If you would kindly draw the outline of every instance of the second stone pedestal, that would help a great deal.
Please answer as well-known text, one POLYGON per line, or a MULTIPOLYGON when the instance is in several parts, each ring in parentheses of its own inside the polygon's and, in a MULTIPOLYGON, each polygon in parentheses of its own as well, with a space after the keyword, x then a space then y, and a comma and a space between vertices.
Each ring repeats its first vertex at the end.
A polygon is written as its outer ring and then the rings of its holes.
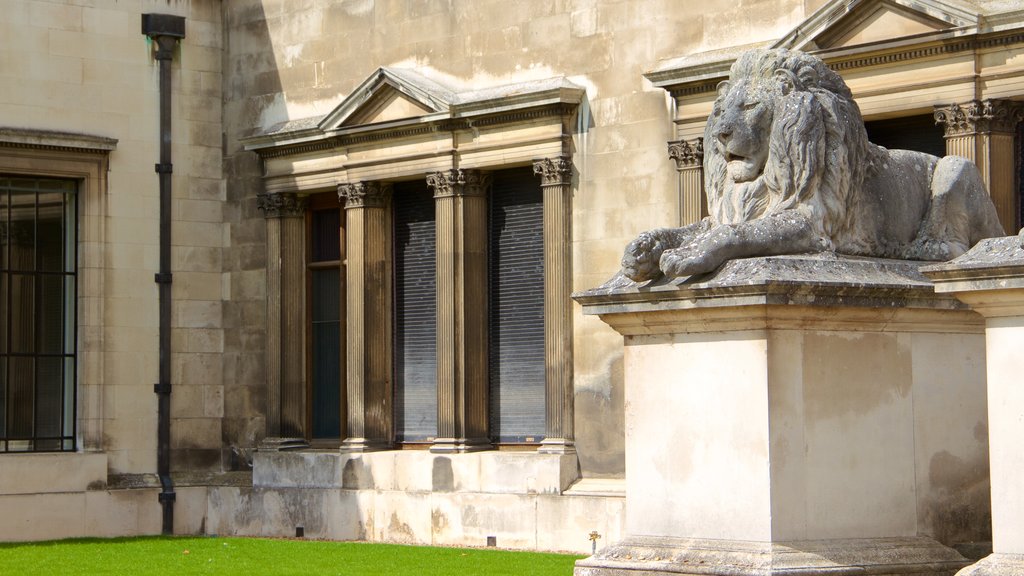
POLYGON ((983 320, 951 297, 936 296, 913 262, 795 255, 731 261, 712 277, 650 286, 616 282, 576 296, 587 314, 595 314, 625 336, 627 538, 576 564, 576 575, 829 573, 952 574, 968 562, 947 545, 987 539, 989 521, 983 320))

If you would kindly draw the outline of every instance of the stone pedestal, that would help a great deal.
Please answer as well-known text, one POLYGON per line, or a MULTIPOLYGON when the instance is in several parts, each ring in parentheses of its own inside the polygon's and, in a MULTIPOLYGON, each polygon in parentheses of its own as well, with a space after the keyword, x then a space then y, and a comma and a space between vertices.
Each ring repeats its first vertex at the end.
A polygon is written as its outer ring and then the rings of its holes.
POLYGON ((1021 480, 1024 473, 1024 387, 1021 380, 1024 367, 1024 250, 1020 236, 984 240, 964 255, 948 263, 924 268, 926 274, 934 281, 936 292, 956 296, 985 318, 987 361, 990 461, 991 473, 993 554, 962 571, 961 575, 1024 575, 1024 493, 1021 480))
POLYGON ((987 538, 988 508, 983 320, 952 297, 936 296, 915 263, 829 256, 784 256, 731 261, 713 276, 649 285, 614 280, 601 288, 575 295, 587 314, 595 314, 625 336, 627 538, 576 564, 578 576, 639 574, 894 573, 952 574, 968 562, 948 545, 987 538))

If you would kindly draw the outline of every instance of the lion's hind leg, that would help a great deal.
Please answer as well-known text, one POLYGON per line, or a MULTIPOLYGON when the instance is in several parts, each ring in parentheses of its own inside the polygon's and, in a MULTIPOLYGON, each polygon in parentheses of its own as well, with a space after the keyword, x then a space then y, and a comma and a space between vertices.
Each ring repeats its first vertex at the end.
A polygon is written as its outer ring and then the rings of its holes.
POLYGON ((977 168, 967 159, 954 156, 948 156, 938 160, 931 179, 929 204, 915 239, 905 251, 903 257, 912 260, 945 261, 961 255, 971 247, 979 233, 984 234, 991 230, 991 218, 995 218, 995 212, 977 168))

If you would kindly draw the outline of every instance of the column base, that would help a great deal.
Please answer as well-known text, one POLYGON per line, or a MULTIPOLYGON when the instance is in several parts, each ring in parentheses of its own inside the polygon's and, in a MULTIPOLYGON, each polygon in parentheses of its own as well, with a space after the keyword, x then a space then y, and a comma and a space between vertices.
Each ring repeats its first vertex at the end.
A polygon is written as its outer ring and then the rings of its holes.
POLYGON ((685 574, 707 576, 769 576, 775 574, 790 576, 844 576, 921 575, 952 576, 969 562, 954 550, 925 537, 825 540, 770 543, 739 541, 632 536, 605 548, 595 555, 576 562, 574 576, 645 576, 685 574))
POLYGON ((1024 576, 1024 554, 994 553, 971 565, 959 571, 956 576, 1024 576))
POLYGON ((485 451, 494 448, 489 438, 476 438, 472 439, 460 438, 436 438, 428 451, 432 453, 442 454, 459 453, 465 453, 485 451))
POLYGON ((540 442, 540 446, 537 453, 552 454, 576 454, 576 449, 573 440, 570 440, 562 438, 547 438, 540 442))
POLYGON ((376 440, 364 438, 347 438, 342 443, 339 449, 341 453, 361 453, 388 450, 392 448, 391 443, 381 440, 376 440))

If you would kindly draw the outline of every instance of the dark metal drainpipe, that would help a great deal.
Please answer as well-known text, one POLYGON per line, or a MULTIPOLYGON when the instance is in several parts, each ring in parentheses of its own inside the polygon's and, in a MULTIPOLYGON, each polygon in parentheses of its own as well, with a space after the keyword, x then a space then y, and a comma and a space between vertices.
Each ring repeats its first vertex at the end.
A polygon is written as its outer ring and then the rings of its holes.
POLYGON ((172 141, 171 108, 171 65, 175 48, 179 40, 185 37, 185 17, 161 14, 142 14, 142 33, 154 41, 156 49, 155 58, 159 63, 160 133, 160 161, 155 168, 159 176, 160 209, 159 214, 159 271, 155 276, 159 291, 159 382, 153 386, 158 398, 158 424, 157 473, 162 487, 158 499, 162 507, 162 533, 166 535, 173 534, 173 513, 176 496, 170 473, 170 419, 171 369, 171 306, 172 302, 171 243, 171 213, 172 179, 171 145, 172 141))

